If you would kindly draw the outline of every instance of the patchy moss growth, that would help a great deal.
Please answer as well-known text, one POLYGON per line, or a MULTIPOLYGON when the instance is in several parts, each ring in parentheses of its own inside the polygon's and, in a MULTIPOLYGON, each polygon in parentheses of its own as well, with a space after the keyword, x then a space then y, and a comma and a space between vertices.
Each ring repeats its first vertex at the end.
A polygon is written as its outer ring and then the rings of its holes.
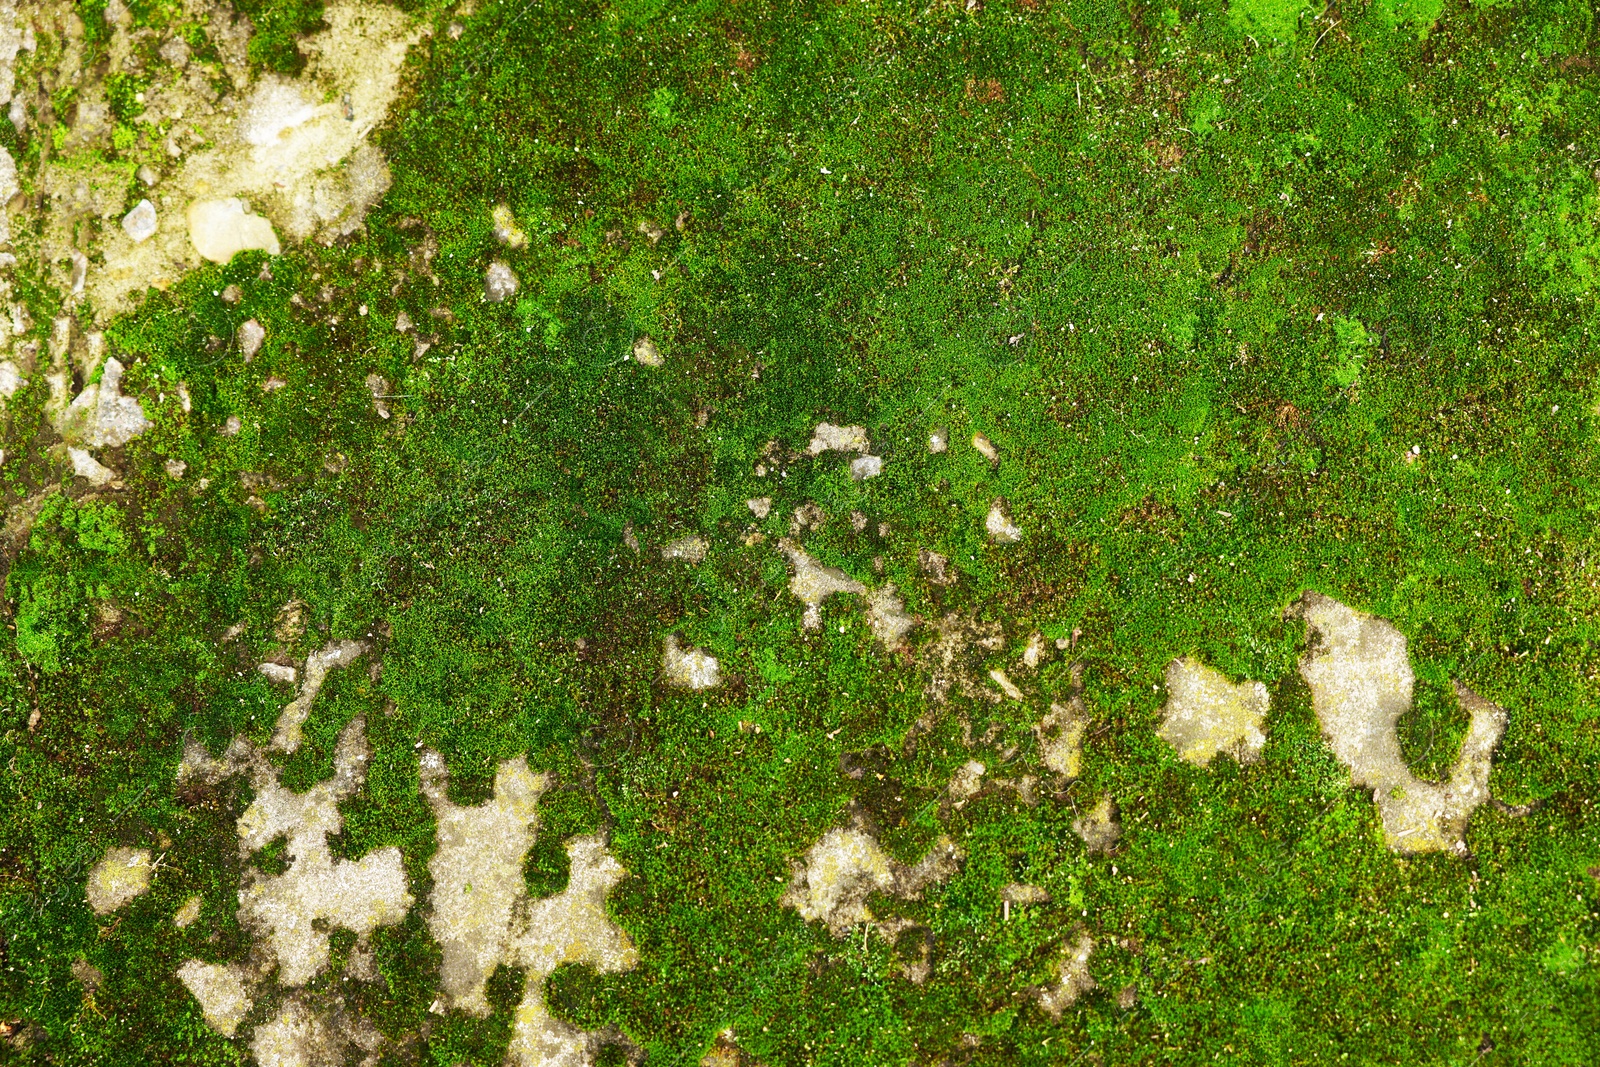
MULTIPOLYGON (((1586 14, 1559 3, 1379 3, 1330 11, 1272 0, 1140 8, 1062 0, 672 5, 555 3, 403 6, 423 25, 396 109, 376 137, 394 181, 359 231, 193 269, 104 327, 151 427, 98 457, 120 480, 95 490, 72 477, 49 412, 52 323, 94 311, 61 291, 20 225, 9 283, 36 360, 3 411, 7 630, 0 676, 0 1055, 28 1063, 247 1060, 249 1036, 289 1003, 271 975, 233 1042, 210 1027, 178 968, 247 962, 237 821, 257 798, 244 782, 176 783, 187 742, 218 758, 236 736, 266 747, 290 692, 261 674, 347 640, 368 650, 331 675, 273 773, 297 796, 333 775, 340 733, 364 718, 370 755, 327 846, 331 864, 397 848, 411 899, 432 901, 439 833, 418 760, 437 752, 456 809, 487 804, 506 760, 547 777, 532 847, 514 857, 529 900, 578 899, 570 841, 621 864, 603 909, 638 953, 633 969, 602 972, 552 943, 534 964, 490 961, 479 1016, 438 1004, 447 960, 421 903, 361 944, 342 936, 298 1003, 371 1021, 390 1061, 491 1066, 515 1054, 519 1003, 602 1062, 698 1063, 710 1048, 765 1064, 1161 1062, 1592 1062, 1600 1057, 1596 574, 1596 127, 1600 106, 1586 14), (1444 776, 1467 730, 1452 678, 1507 712, 1484 803, 1465 824, 1465 856, 1391 854, 1376 805, 1329 749, 1298 666, 1309 636, 1283 609, 1309 588, 1385 620, 1402 634, 1420 685, 1396 732, 1417 777, 1444 776), (909 867, 947 836, 964 860, 916 894, 862 891, 862 923, 837 931, 782 904, 797 867, 830 830, 866 826, 890 868, 909 867), (1166 665, 1187 656, 1269 692, 1259 760, 1187 766, 1161 737, 1166 665), (87 907, 89 871, 112 848, 150 850, 151 888, 105 917, 87 907), (662 677, 667 635, 717 661, 715 688, 676 688, 662 677), (1074 830, 1107 798, 1122 832, 1092 853, 1074 830), (798 596, 794 544, 841 596, 798 596), (485 300, 485 271, 498 259, 521 281, 511 298, 485 300), (810 446, 821 425, 862 430, 846 453, 810 446), (852 478, 851 460, 869 446, 881 473, 852 478), (254 319, 265 339, 247 358, 237 331, 254 319), (171 916, 197 895, 200 918, 180 929, 171 916)), ((60 82, 0 142, 23 163, 64 154, 86 105, 60 82)), ((250 5, 252 63, 290 71, 319 4, 250 5)), ((141 134, 121 168, 165 151, 137 112, 143 76, 130 69, 98 103, 141 134)), ((217 35, 165 3, 137 3, 135 21, 182 37, 214 74, 217 35)), ((85 63, 106 54, 105 5, 84 4, 85 63)), ((44 37, 18 70, 38 75, 66 46, 44 37)), ((288 870, 280 843, 250 859, 259 872, 288 870)))

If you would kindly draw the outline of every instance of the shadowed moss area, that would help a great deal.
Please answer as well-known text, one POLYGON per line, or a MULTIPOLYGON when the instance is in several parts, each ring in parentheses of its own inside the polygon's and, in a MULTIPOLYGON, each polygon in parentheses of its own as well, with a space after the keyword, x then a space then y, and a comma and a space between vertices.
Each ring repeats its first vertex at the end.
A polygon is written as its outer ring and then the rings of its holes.
MULTIPOLYGON (((502 1063, 523 977, 502 967, 484 1019, 433 1011, 440 954, 426 921, 435 825, 416 783, 423 747, 443 753, 458 804, 487 799, 498 761, 521 755, 554 777, 524 874, 535 897, 567 887, 566 837, 603 831, 626 872, 608 906, 639 949, 635 970, 557 969, 545 997, 561 1018, 607 1034, 601 1061, 696 1064, 725 1029, 764 1064, 1584 1063, 1600 1059, 1600 875, 1596 410, 1600 88, 1593 9, 1580 3, 1177 3, 551 3, 416 9, 433 24, 382 144, 395 182, 353 239, 205 267, 111 325, 108 338, 155 427, 122 450, 122 487, 88 497, 68 480, 9 558, 0 693, 0 1013, 16 1063, 247 1063, 248 1049, 211 1031, 174 971, 184 959, 243 960, 235 830, 247 786, 174 787, 186 740, 218 753, 238 734, 263 744, 291 691, 256 670, 352 637, 370 651, 328 680, 281 781, 300 791, 329 776, 339 731, 364 715, 373 757, 331 848, 344 858, 398 845, 417 906, 374 936, 375 974, 344 995, 391 1040, 385 1063, 502 1063), (1508 709, 1486 803, 1471 819, 1468 856, 1391 854, 1374 807, 1325 745, 1297 664, 1306 636, 1282 611, 1306 587, 1385 617, 1406 633, 1419 686, 1399 742, 1419 777, 1447 776, 1466 728, 1451 679, 1508 709), (820 629, 804 630, 777 541, 810 502, 830 516, 804 549, 873 588, 892 580, 912 615, 1002 624, 1003 644, 979 669, 1012 666, 1035 630, 1051 650, 1019 702, 928 696, 930 624, 904 654, 884 651, 850 595, 824 601, 820 629), (871 818, 886 853, 909 864, 948 834, 966 855, 960 873, 914 900, 874 896, 872 912, 916 924, 894 941, 874 927, 838 941, 779 902, 802 855, 854 811, 871 818), (1165 664, 1186 653, 1272 691, 1262 761, 1188 766, 1158 736, 1165 664), (969 759, 998 776, 1045 775, 1034 727, 1078 669, 1089 719, 1081 778, 1030 803, 999 789, 952 807, 946 786, 969 759), (149 893, 107 917, 86 907, 87 869, 118 844, 164 856, 149 893), (1096 988, 1053 1020, 1032 995, 1083 932, 1096 988), (820 421, 866 426, 883 474, 857 482, 840 454, 800 455, 820 421), (671 632, 720 660, 721 686, 690 693, 662 685, 662 639, 671 632), (1114 852, 1090 855, 1071 826, 1104 795, 1116 798, 1124 836, 1114 852), (712 545, 702 564, 662 560, 659 546, 694 533, 712 545), (484 270, 498 259, 519 279, 513 296, 486 301, 484 270), (983 524, 998 499, 1025 536, 997 546, 983 524), (249 361, 229 339, 252 318, 267 338, 249 361), (1011 883, 1042 887, 1050 901, 1003 908, 1011 883), (501 244, 492 211, 503 203, 527 241, 501 244), (642 335, 660 346, 661 368, 628 357, 642 335), (922 551, 947 557, 952 583, 930 581, 922 551), (196 893, 202 919, 180 930, 170 917, 196 893), (92 992, 73 973, 82 959, 104 974, 92 992), (927 982, 902 974, 925 941, 927 982)), ((10 400, 1 481, 9 507, 50 486, 40 382, 10 400)), ((289 70, 318 4, 261 4, 255 62, 289 70)), ((38 338, 56 309, 29 295, 38 338)))

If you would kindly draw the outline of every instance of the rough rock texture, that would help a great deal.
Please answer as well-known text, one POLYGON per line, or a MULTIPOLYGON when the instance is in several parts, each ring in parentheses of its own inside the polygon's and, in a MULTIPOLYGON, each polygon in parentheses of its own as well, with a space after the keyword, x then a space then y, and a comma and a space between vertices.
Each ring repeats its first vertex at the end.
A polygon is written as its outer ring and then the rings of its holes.
POLYGON ((151 424, 138 400, 121 394, 121 381, 125 368, 120 361, 113 357, 104 360, 99 381, 88 385, 68 404, 57 422, 58 431, 66 441, 95 449, 123 446, 150 428, 151 424))
POLYGON ((1465 832, 1470 813, 1489 798, 1488 782, 1493 752, 1507 724, 1506 712, 1455 682, 1456 697, 1472 717, 1461 751, 1448 782, 1427 782, 1415 777, 1403 759, 1396 730, 1397 719, 1411 708, 1414 680, 1404 635, 1391 624, 1318 593, 1307 591, 1290 611, 1306 621, 1311 644, 1298 667, 1310 690, 1323 734, 1337 758, 1349 768, 1355 786, 1373 791, 1389 849, 1406 853, 1447 850, 1466 855, 1465 832))
POLYGON ((152 858, 149 850, 118 847, 110 850, 90 871, 86 888, 87 901, 96 914, 104 915, 115 911, 149 889, 152 875, 152 858))
POLYGON ((1218 753, 1227 752, 1243 764, 1258 760, 1266 740, 1261 728, 1271 700, 1265 685, 1259 682, 1231 683, 1224 674, 1191 657, 1181 657, 1168 664, 1165 677, 1168 693, 1163 723, 1158 732, 1185 761, 1205 768, 1218 753))
POLYGON ((1040 747, 1042 761, 1049 770, 1074 780, 1081 775, 1082 764, 1082 743, 1088 722, 1088 718, 1080 699, 1072 699, 1066 704, 1052 703, 1050 711, 1035 728, 1040 747))

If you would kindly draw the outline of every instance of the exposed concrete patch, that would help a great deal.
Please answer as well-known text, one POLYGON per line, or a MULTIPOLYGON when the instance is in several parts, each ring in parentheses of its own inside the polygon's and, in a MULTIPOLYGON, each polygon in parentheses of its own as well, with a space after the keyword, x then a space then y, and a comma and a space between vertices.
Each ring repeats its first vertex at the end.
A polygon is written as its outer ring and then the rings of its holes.
POLYGON ((970 698, 997 704, 1002 697, 993 689, 979 680, 984 653, 997 651, 1004 647, 1003 628, 1000 623, 983 621, 974 617, 952 614, 935 621, 939 637, 926 650, 922 659, 929 673, 926 694, 936 703, 946 703, 952 690, 970 698))
POLYGON ((868 597, 867 620, 874 634, 887 650, 893 651, 904 647, 906 639, 915 624, 915 618, 905 613, 905 606, 893 583, 887 583, 870 593, 868 597))
POLYGON ((1507 724, 1506 712, 1455 682, 1456 697, 1470 714, 1470 724, 1449 781, 1436 783, 1416 779, 1402 757, 1396 730, 1397 719, 1411 708, 1414 682, 1405 636, 1389 622, 1348 607, 1322 594, 1307 591, 1289 613, 1306 621, 1311 642, 1298 667, 1312 693, 1314 709, 1334 755, 1350 769, 1355 786, 1371 789, 1381 817, 1387 845, 1393 851, 1407 853, 1447 850, 1466 856, 1465 831, 1471 812, 1489 798, 1488 782, 1493 752, 1507 724))
POLYGON ((1067 947, 1057 966, 1057 981, 1038 991, 1037 998, 1042 1010, 1055 1019, 1059 1019, 1065 1011, 1081 997, 1097 988, 1097 984, 1089 973, 1089 962, 1096 943, 1086 934, 1081 934, 1075 942, 1067 947))
POLYGON ((949 559, 940 553, 926 549, 920 549, 918 556, 919 568, 924 577, 933 585, 947 585, 955 582, 955 576, 949 572, 949 559))
POLYGON ((490 1013, 483 984, 501 962, 527 969, 523 996, 515 1014, 507 1063, 519 1065, 589 1064, 597 1039, 549 1015, 543 1000, 543 981, 563 962, 587 963, 608 974, 633 968, 638 958, 629 936, 610 921, 605 898, 625 873, 598 837, 576 837, 567 842, 570 869, 568 886, 561 894, 535 901, 528 899, 522 866, 537 829, 537 802, 548 780, 529 771, 524 757, 502 763, 497 770, 495 796, 483 805, 468 807, 452 804, 446 795, 447 771, 439 754, 426 751, 422 764, 422 784, 438 823, 439 849, 429 864, 435 882, 430 928, 444 951, 441 982, 448 1004, 481 1016, 490 1013))
POLYGON ((868 435, 864 427, 856 425, 840 426, 824 422, 818 424, 808 445, 807 450, 811 455, 818 455, 826 451, 868 453, 870 446, 868 435))
POLYGON ((779 540, 779 547, 790 563, 793 573, 789 587, 792 594, 806 606, 801 624, 807 629, 818 629, 821 624, 821 602, 835 593, 865 594, 869 591, 865 585, 848 577, 842 570, 822 566, 791 539, 779 540))
POLYGON ((1111 797, 1104 797, 1086 814, 1073 821, 1072 829, 1084 842, 1091 853, 1106 853, 1115 848, 1122 835, 1118 809, 1111 797))
MULTIPOLYGON (((57 127, 58 151, 47 153, 26 184, 44 196, 28 203, 49 205, 38 224, 37 264, 73 308, 86 298, 103 321, 130 309, 133 294, 151 285, 164 290, 207 257, 219 261, 241 248, 259 247, 278 252, 277 235, 328 242, 355 231, 391 181, 382 153, 367 141, 396 98, 406 52, 425 30, 422 23, 388 6, 336 1, 325 8, 326 29, 301 40, 307 69, 295 80, 267 74, 253 81, 246 58, 251 24, 226 6, 200 0, 186 5, 187 16, 204 23, 221 65, 196 61, 183 40, 173 37, 154 50, 150 32, 126 17, 108 18, 101 63, 86 66, 82 24, 69 4, 40 3, 34 20, 57 47, 10 104, 13 122, 26 122, 31 107, 48 107, 42 96, 58 85, 72 84, 77 102, 57 127), (106 77, 124 71, 140 72, 150 83, 142 95, 143 113, 131 121, 144 139, 164 138, 166 172, 147 164, 138 171, 144 197, 129 197, 127 171, 98 157, 113 151, 113 135, 124 131, 110 114, 106 77), (245 201, 262 214, 247 213, 245 201)), ((114 0, 107 14, 122 10, 114 0)))
POLYGON ((1020 527, 1013 523, 1003 502, 997 500, 992 504, 985 521, 985 528, 991 540, 998 544, 1008 544, 1020 542, 1024 535, 1020 527))
POLYGON ((794 908, 805 921, 822 921, 835 938, 843 939, 857 923, 876 922, 866 903, 872 893, 886 893, 905 899, 919 899, 924 887, 947 880, 958 871, 965 854, 949 839, 942 836, 918 863, 910 867, 891 858, 870 835, 860 829, 834 829, 829 831, 807 852, 804 863, 797 866, 780 905, 794 908))
POLYGON ((530 772, 525 756, 502 762, 497 769, 494 796, 480 806, 460 806, 449 801, 445 791, 448 779, 443 757, 428 749, 421 758, 421 787, 436 816, 438 848, 428 867, 435 880, 429 928, 442 949, 441 986, 448 1005, 485 1017, 491 1011, 483 987, 497 965, 509 959, 513 937, 514 911, 527 895, 522 866, 537 829, 537 802, 549 783, 546 775, 530 772))
POLYGON ((186 929, 199 919, 201 913, 202 899, 199 895, 193 895, 186 900, 174 914, 173 919, 173 924, 180 929, 186 929))
POLYGON ((323 969, 329 958, 328 930, 334 927, 352 930, 364 942, 378 926, 400 923, 413 902, 398 847, 378 848, 358 861, 333 860, 326 838, 343 830, 338 802, 354 793, 364 780, 368 754, 364 719, 357 717, 341 733, 334 757, 334 776, 301 795, 282 788, 269 764, 259 763, 254 777, 255 799, 238 821, 241 859, 247 859, 281 835, 287 838, 288 869, 276 877, 247 868, 242 877, 239 916, 241 924, 265 932, 277 958, 281 985, 302 986, 323 969))
POLYGON ((502 203, 494 206, 491 212, 491 221, 495 238, 501 245, 516 250, 526 248, 529 240, 527 233, 517 224, 515 217, 509 206, 502 203))
POLYGON ((709 540, 699 535, 689 535, 667 543, 660 548, 661 557, 666 560, 675 560, 695 564, 702 562, 707 556, 710 546, 709 540))
MULTIPOLYGON (((302 727, 330 670, 349 665, 367 649, 364 641, 344 640, 334 642, 307 657, 303 682, 295 699, 282 709, 270 747, 286 752, 294 752, 300 744, 302 727)), ((278 630, 283 633, 286 628, 281 622, 278 630)))
POLYGON ((249 363, 260 350, 265 340, 266 335, 264 327, 256 320, 252 318, 241 324, 236 332, 236 338, 245 361, 249 363))
POLYGON ((936 427, 930 431, 928 442, 928 449, 930 453, 935 454, 945 453, 948 449, 949 441, 948 429, 942 427, 936 427))
POLYGON ((718 660, 699 648, 682 648, 676 635, 670 633, 664 640, 663 674, 667 684, 677 687, 698 690, 714 688, 720 683, 720 665, 718 660))
POLYGON ((1258 761, 1266 740, 1261 728, 1271 702, 1267 687, 1260 682, 1231 683, 1225 675, 1189 655, 1169 662, 1165 675, 1168 697, 1158 735, 1172 746, 1181 759, 1204 768, 1218 753, 1229 752, 1240 764, 1258 761))
POLYGON ((638 338, 633 345, 631 352, 633 359, 643 366, 657 368, 664 364, 664 357, 655 341, 647 335, 638 338))
POLYGON ((254 1004, 242 969, 233 965, 209 964, 197 959, 190 959, 178 968, 177 977, 200 1004, 206 1023, 214 1030, 226 1037, 233 1037, 238 1027, 254 1004))
POLYGON ((287 999, 276 1016, 256 1029, 250 1046, 259 1067, 340 1067, 353 1061, 364 1067, 376 1067, 379 1053, 386 1044, 384 1037, 368 1020, 347 1013, 341 1001, 335 998, 331 1010, 319 1013, 304 996, 296 995, 287 999))
POLYGON ((972 436, 971 441, 972 447, 982 455, 993 466, 998 465, 1000 458, 1000 452, 984 434, 975 432, 972 436))
POLYGON ((877 477, 881 474, 883 465, 882 456, 864 455, 851 460, 850 471, 852 480, 861 481, 877 477))
POLYGON ((515 1013, 507 1061, 517 1067, 552 1067, 592 1063, 598 1036, 580 1031, 549 1014, 543 998, 543 981, 562 963, 587 963, 603 974, 631 970, 637 963, 637 951, 629 935, 611 922, 605 898, 626 873, 598 836, 575 837, 566 843, 570 870, 568 886, 561 894, 530 903, 515 942, 515 962, 527 970, 523 998, 515 1013))
POLYGON ((748 499, 746 503, 753 516, 758 520, 765 520, 770 513, 774 500, 769 496, 748 499))
POLYGON ((1071 689, 1065 703, 1053 702, 1049 712, 1034 729, 1039 744, 1042 761, 1049 770, 1068 779, 1076 779, 1081 775, 1084 737, 1089 721, 1089 715, 1083 701, 1082 663, 1071 666, 1071 689))
POLYGON ((153 870, 151 853, 146 849, 119 847, 108 851, 89 873, 86 889, 88 903, 97 915, 105 915, 117 910, 149 889, 153 870))

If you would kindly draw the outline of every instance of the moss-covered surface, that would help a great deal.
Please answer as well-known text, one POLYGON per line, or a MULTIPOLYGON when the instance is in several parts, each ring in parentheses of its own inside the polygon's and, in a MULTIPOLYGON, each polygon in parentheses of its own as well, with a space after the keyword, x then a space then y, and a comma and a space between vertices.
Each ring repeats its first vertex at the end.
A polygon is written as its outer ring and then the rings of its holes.
MULTIPOLYGON (((420 745, 444 753, 458 800, 486 798, 497 761, 521 754, 557 778, 526 873, 535 896, 566 885, 560 837, 603 830, 628 874, 610 901, 641 962, 621 975, 567 966, 548 983, 551 1006, 583 1028, 617 1027, 650 1064, 695 1064, 725 1028, 761 1063, 1591 1063, 1600 1058, 1596 485, 1600 70, 1594 13, 1582 3, 1179 3, 550 3, 430 10, 410 92, 381 139, 395 183, 355 240, 201 270, 109 328, 155 427, 115 457, 124 487, 87 497, 50 457, 41 375, 6 406, 5 503, 62 485, 9 562, 0 690, 0 1059, 22 1063, 243 1063, 248 1048, 213 1034, 173 972, 184 958, 244 959, 233 830, 245 788, 175 789, 183 741, 266 740, 286 694, 254 669, 343 637, 371 640, 371 656, 330 677, 282 780, 297 789, 328 776, 339 729, 362 713, 375 755, 334 852, 399 845, 419 903, 431 887, 432 817, 417 788, 420 745), (1420 685, 1400 741, 1418 773, 1443 774, 1466 725, 1448 684, 1460 679, 1511 715, 1465 858, 1387 852, 1373 805, 1327 751, 1295 665, 1305 638, 1282 609, 1308 586, 1385 616, 1407 633, 1420 685), (874 587, 888 579, 924 619, 957 612, 1004 624, 1008 667, 1031 632, 1075 640, 1091 724, 1080 782, 1030 808, 1008 792, 941 807, 953 770, 976 757, 1004 775, 1043 774, 1031 726, 1072 684, 1063 655, 1029 678, 1030 704, 928 700, 926 670, 875 642, 853 597, 825 601, 821 631, 804 632, 776 544, 796 507, 814 500, 832 517, 805 548, 874 587), (967 854, 962 872, 918 901, 873 902, 932 931, 932 975, 920 986, 900 976, 906 952, 876 934, 840 941, 779 905, 794 861, 855 803, 904 862, 947 832, 967 854), (1263 760, 1191 768, 1157 738, 1165 663, 1188 652, 1272 690, 1263 760), (860 483, 832 453, 756 476, 770 440, 800 451, 821 420, 867 426, 885 471, 860 483), (165 856, 149 894, 98 920, 83 899, 88 868, 116 844, 165 856), (1085 929, 1098 989, 1053 1021, 1028 996, 1085 929), (692 695, 660 685, 661 637, 674 630, 721 660, 723 685, 692 695), (1090 856, 1069 825, 1105 794, 1118 799, 1125 836, 1113 855, 1090 856), (651 547, 692 532, 713 544, 700 566, 663 562, 651 547), (1027 535, 1018 545, 990 545, 982 522, 997 498, 1027 535), (521 279, 511 301, 482 300, 484 267, 501 257, 521 279), (521 250, 496 245, 489 211, 503 201, 531 239, 521 250), (247 364, 225 339, 249 317, 266 326, 266 346, 247 364), (1053 901, 1002 913, 1000 887, 1041 885, 1053 901), (959 580, 935 586, 919 573, 920 549, 946 554, 959 580), (659 370, 625 358, 642 333, 667 355, 659 370), (281 607, 304 602, 306 632, 274 635, 281 607), (776 502, 752 545, 747 497, 776 502), (179 931, 169 917, 198 892, 202 919, 179 931), (964 444, 976 430, 1000 449, 998 467, 964 444), (374 411, 369 374, 389 383, 387 420, 374 411), (81 958, 105 975, 91 992, 72 973, 81 958)), ((521 974, 496 974, 489 1020, 432 1012, 439 955, 419 907, 374 939, 378 977, 346 995, 392 1039, 391 1062, 488 1065, 503 1058, 521 974)), ((259 2, 254 62, 286 70, 318 4, 259 2)), ((23 287, 41 340, 60 298, 23 287)), ((18 158, 41 131, 1 128, 18 158)))

